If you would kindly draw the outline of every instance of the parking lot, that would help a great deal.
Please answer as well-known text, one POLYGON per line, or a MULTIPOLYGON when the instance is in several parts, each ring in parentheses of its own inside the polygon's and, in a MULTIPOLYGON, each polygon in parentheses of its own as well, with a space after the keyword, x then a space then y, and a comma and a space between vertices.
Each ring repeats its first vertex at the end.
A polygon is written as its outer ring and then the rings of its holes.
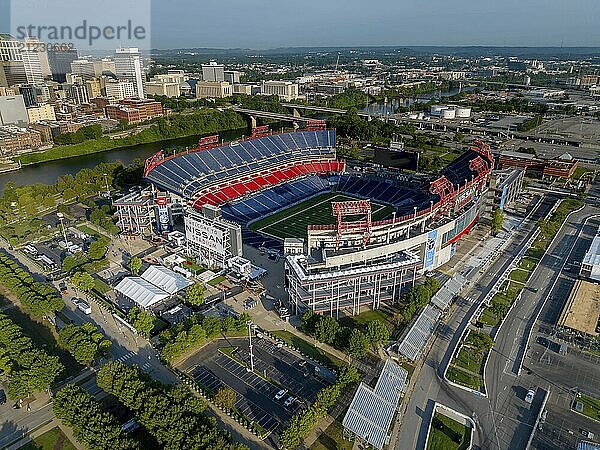
POLYGON ((250 365, 249 342, 247 338, 221 339, 210 344, 184 362, 180 368, 186 371, 203 387, 213 393, 226 386, 231 388, 238 394, 234 406, 239 412, 269 432, 279 432, 299 408, 314 402, 318 391, 329 384, 329 380, 333 380, 334 374, 326 369, 304 359, 298 354, 283 347, 266 337, 255 337, 253 341, 253 356, 254 372, 249 370, 250 365))

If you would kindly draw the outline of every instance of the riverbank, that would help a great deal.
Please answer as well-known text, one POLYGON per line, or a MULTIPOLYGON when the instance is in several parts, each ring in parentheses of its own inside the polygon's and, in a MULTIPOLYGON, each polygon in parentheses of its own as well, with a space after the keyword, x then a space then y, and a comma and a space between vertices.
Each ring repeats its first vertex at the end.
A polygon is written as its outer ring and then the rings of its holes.
POLYGON ((155 120, 150 128, 144 130, 137 134, 117 139, 112 139, 106 136, 78 144, 55 147, 45 151, 15 156, 13 161, 24 166, 88 155, 137 145, 148 144, 199 135, 203 135, 235 130, 244 129, 247 125, 243 117, 230 110, 222 111, 211 109, 205 109, 186 115, 174 115, 167 118, 160 118, 155 120))

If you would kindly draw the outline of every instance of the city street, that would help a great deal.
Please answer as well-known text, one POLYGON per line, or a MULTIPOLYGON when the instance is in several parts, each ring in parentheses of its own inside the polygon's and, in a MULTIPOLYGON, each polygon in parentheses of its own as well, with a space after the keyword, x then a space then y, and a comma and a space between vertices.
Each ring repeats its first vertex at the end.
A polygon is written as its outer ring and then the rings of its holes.
MULTIPOLYGON (((516 232, 512 239, 512 243, 491 265, 473 288, 463 294, 464 299, 458 302, 457 307, 434 339, 431 349, 419 374, 400 428, 396 446, 398 450, 409 448, 423 448, 427 432, 428 422, 435 400, 473 418, 477 425, 475 444, 484 449, 505 449, 513 445, 524 448, 536 416, 523 400, 524 393, 512 371, 512 365, 507 365, 507 358, 490 358, 486 374, 495 373, 495 379, 486 378, 488 398, 480 397, 449 385, 443 381, 441 373, 461 336, 456 331, 462 329, 461 324, 470 319, 472 310, 492 289, 500 276, 512 262, 522 245, 534 232, 536 222, 550 211, 556 199, 544 198, 533 212, 527 224, 516 232), (472 303, 466 299, 474 299, 472 303)), ((526 341, 523 324, 512 322, 512 317, 526 317, 527 312, 520 302, 510 313, 497 338, 498 343, 492 354, 509 355, 514 352, 515 343, 526 341), (521 336, 521 341, 515 340, 515 335, 521 336)))

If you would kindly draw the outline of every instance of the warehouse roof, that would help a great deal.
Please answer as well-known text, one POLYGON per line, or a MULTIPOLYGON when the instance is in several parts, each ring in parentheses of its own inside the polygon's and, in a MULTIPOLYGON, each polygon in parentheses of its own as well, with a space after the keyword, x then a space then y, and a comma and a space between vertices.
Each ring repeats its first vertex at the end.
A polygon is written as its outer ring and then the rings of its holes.
POLYGON ((126 277, 115 287, 115 291, 128 298, 143 308, 147 308, 168 297, 169 297, 169 294, 161 289, 140 277, 126 277))
POLYGON ((157 287, 171 295, 176 293, 186 288, 193 283, 183 276, 163 266, 155 265, 151 265, 141 276, 142 278, 157 287))

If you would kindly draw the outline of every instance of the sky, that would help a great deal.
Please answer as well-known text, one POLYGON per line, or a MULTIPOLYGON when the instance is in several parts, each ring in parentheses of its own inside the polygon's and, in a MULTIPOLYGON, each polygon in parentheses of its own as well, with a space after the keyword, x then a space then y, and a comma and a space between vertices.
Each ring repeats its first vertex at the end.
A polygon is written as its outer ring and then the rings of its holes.
MULTIPOLYGON (((408 46, 431 45, 459 46, 463 45, 508 46, 600 46, 600 0, 330 0, 134 0, 151 4, 152 24, 152 46, 156 48, 191 48, 195 47, 264 49, 282 47, 321 46, 408 46)), ((8 14, 3 13, 10 0, 0 0, 0 31, 8 30, 8 14)), ((101 6, 103 1, 80 0, 90 4, 90 9, 101 6)), ((54 0, 46 0, 46 4, 50 6, 54 0)))

